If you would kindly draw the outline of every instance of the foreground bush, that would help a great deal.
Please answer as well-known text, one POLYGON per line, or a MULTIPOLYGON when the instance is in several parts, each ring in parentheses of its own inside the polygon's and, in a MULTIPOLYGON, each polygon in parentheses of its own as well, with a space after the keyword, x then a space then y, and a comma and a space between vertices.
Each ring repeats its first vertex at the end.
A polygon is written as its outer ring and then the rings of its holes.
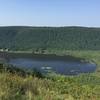
POLYGON ((0 64, 0 100, 100 100, 100 77, 94 74, 88 74, 76 76, 64 76, 52 74, 53 75, 48 75, 44 77, 41 77, 42 74, 40 72, 36 71, 35 70, 29 73, 30 72, 25 72, 24 70, 16 68, 12 66, 12 67, 3 66, 3 64, 0 64))
POLYGON ((0 73, 0 100, 100 100, 100 78, 90 75, 73 76, 69 77, 59 76, 58 75, 53 77, 52 76, 48 78, 41 79, 36 77, 29 76, 25 77, 18 76, 17 74, 5 73, 0 73))

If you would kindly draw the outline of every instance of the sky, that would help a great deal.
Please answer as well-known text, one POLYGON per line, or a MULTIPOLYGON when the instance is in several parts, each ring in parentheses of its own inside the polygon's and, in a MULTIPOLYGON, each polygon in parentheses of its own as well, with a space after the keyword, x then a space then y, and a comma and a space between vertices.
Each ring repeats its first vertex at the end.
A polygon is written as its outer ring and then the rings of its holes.
POLYGON ((0 26, 57 26, 77 26, 94 27, 100 27, 100 0, 0 0, 0 26))

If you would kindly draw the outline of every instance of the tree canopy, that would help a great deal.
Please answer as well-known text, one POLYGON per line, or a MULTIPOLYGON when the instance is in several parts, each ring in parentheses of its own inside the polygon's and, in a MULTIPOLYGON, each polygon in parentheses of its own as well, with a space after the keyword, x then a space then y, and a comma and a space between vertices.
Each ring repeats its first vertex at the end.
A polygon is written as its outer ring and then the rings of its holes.
POLYGON ((100 50, 100 28, 96 28, 78 27, 26 27, 18 26, 20 27, 15 26, 17 27, 0 27, 0 48, 7 48, 11 50, 29 50, 46 49, 58 49, 75 50, 100 50))

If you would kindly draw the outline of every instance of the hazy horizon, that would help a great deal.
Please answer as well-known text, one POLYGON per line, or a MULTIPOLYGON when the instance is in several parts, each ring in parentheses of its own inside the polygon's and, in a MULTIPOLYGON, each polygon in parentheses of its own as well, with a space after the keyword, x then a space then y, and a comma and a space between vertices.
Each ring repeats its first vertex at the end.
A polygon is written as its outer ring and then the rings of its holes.
POLYGON ((41 27, 39 28, 45 27, 43 28, 49 27, 53 28, 54 27, 60 28, 61 27, 61 28, 66 27, 75 27, 78 28, 76 27, 89 28, 100 28, 99 26, 97 27, 98 26, 40 26, 36 25, 38 26, 25 25, 7 25, 9 26, 4 25, 0 25, 0 27, 41 27))
POLYGON ((0 0, 0 13, 1 11, 0 18, 0 26, 24 26, 41 27, 66 27, 73 26, 90 27, 100 27, 100 12, 99 14, 100 8, 100 1, 98 0, 92 0, 94 1, 88 0, 83 0, 85 1, 79 0, 75 1, 75 0, 41 0, 20 0, 0 0))

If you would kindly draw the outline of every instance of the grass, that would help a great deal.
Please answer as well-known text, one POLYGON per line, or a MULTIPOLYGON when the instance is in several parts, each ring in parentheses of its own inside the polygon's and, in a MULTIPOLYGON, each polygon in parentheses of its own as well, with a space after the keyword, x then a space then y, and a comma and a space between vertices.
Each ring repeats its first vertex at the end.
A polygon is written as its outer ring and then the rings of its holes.
POLYGON ((53 51, 48 52, 50 53, 55 52, 55 54, 68 55, 72 55, 77 57, 81 57, 94 62, 97 64, 97 68, 96 72, 89 74, 83 74, 76 76, 70 76, 52 75, 48 75, 48 76, 43 78, 32 75, 31 74, 24 76, 19 75, 18 72, 14 73, 12 73, 8 71, 2 71, 0 74, 0 100, 100 100, 100 61, 100 51, 61 51, 63 52, 57 51, 59 52, 53 51))
POLYGON ((30 76, 24 77, 22 77, 16 74, 7 73, 3 72, 4 73, 0 73, 0 100, 100 100, 100 78, 97 77, 92 75, 87 75, 73 76, 67 77, 58 75, 53 77, 51 76, 48 78, 43 78, 43 79, 35 77, 30 76))

